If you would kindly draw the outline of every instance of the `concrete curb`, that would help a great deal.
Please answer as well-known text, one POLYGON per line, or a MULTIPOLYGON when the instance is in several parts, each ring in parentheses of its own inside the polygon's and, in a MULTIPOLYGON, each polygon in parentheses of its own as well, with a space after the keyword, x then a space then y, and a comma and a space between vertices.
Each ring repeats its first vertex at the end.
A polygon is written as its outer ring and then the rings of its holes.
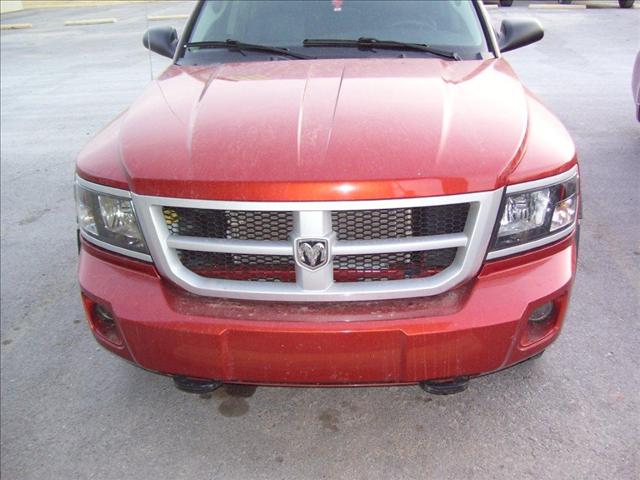
POLYGON ((167 4, 178 4, 183 0, 31 0, 27 0, 22 11, 42 9, 77 8, 89 8, 105 6, 116 6, 126 4, 142 4, 146 3, 167 4))
POLYGON ((101 24, 114 23, 118 22, 116 18, 104 18, 100 19, 95 19, 73 20, 68 20, 64 22, 64 26, 71 26, 92 25, 101 24))
POLYGON ((35 1, 24 5, 23 11, 43 9, 53 9, 82 8, 105 7, 136 3, 148 3, 152 0, 46 0, 44 1, 35 1))

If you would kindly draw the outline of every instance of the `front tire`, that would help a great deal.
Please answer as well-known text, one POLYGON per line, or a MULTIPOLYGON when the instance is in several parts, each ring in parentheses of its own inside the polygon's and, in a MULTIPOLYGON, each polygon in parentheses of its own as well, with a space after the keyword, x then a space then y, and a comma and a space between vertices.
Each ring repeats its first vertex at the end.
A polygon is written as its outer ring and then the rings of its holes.
POLYGON ((634 4, 634 0, 618 0, 618 1, 620 8, 631 8, 634 4))

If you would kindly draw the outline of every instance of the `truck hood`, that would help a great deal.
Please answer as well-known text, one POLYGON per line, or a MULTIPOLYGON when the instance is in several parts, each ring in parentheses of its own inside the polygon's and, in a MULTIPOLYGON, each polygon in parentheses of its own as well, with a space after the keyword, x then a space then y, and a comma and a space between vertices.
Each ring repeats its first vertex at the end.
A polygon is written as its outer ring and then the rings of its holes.
POLYGON ((350 59, 255 62, 198 67, 170 66, 120 120, 119 154, 130 188, 140 194, 197 198, 245 200, 304 200, 407 197, 451 194, 494 189, 503 185, 508 174, 515 168, 523 151, 528 121, 527 94, 508 64, 503 59, 452 62, 433 59, 350 59))

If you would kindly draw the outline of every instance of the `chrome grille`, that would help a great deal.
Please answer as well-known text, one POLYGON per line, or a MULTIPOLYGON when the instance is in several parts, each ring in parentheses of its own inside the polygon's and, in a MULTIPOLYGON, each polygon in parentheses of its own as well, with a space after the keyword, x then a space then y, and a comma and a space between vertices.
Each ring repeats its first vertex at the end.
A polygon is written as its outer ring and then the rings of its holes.
POLYGON ((324 202, 243 202, 198 200, 131 195, 154 262, 162 275, 194 294, 243 299, 288 301, 338 301, 373 300, 433 295, 444 292, 476 274, 484 259, 501 200, 502 188, 494 191, 450 196, 388 200, 324 202), (325 242, 329 261, 318 266, 305 265, 295 246, 320 239, 325 242))
MULTIPOLYGON (((459 233, 463 232, 468 217, 469 203, 415 208, 331 211, 332 227, 338 240, 383 240, 459 233)), ((169 231, 172 235, 241 240, 286 241, 293 231, 293 213, 285 211, 238 211, 163 207, 163 215, 169 231)), ((369 255, 343 255, 334 258, 334 282, 379 281, 422 278, 436 274, 453 263, 457 249, 451 248, 429 251, 403 252, 369 255)), ((255 255, 178 250, 178 256, 183 265, 194 273, 209 278, 246 281, 281 282, 295 282, 295 264, 293 256, 255 255)))

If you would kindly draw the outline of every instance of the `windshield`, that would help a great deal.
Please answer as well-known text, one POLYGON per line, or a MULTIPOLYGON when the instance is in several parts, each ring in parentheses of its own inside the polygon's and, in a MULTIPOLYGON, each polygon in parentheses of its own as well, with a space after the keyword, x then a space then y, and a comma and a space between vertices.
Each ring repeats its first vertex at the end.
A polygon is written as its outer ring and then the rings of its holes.
MULTIPOLYGON (((325 45, 304 43, 305 40, 357 40, 361 38, 374 38, 378 40, 424 44, 457 53, 463 58, 481 58, 487 50, 484 34, 473 3, 467 0, 234 0, 209 0, 203 3, 188 40, 191 45, 200 42, 220 42, 230 39, 245 43, 281 47, 318 58, 329 57, 388 55, 398 56, 399 52, 380 51, 345 45, 331 45, 338 48, 329 48, 325 45)), ((429 56, 428 52, 410 51, 409 56, 429 56)))

